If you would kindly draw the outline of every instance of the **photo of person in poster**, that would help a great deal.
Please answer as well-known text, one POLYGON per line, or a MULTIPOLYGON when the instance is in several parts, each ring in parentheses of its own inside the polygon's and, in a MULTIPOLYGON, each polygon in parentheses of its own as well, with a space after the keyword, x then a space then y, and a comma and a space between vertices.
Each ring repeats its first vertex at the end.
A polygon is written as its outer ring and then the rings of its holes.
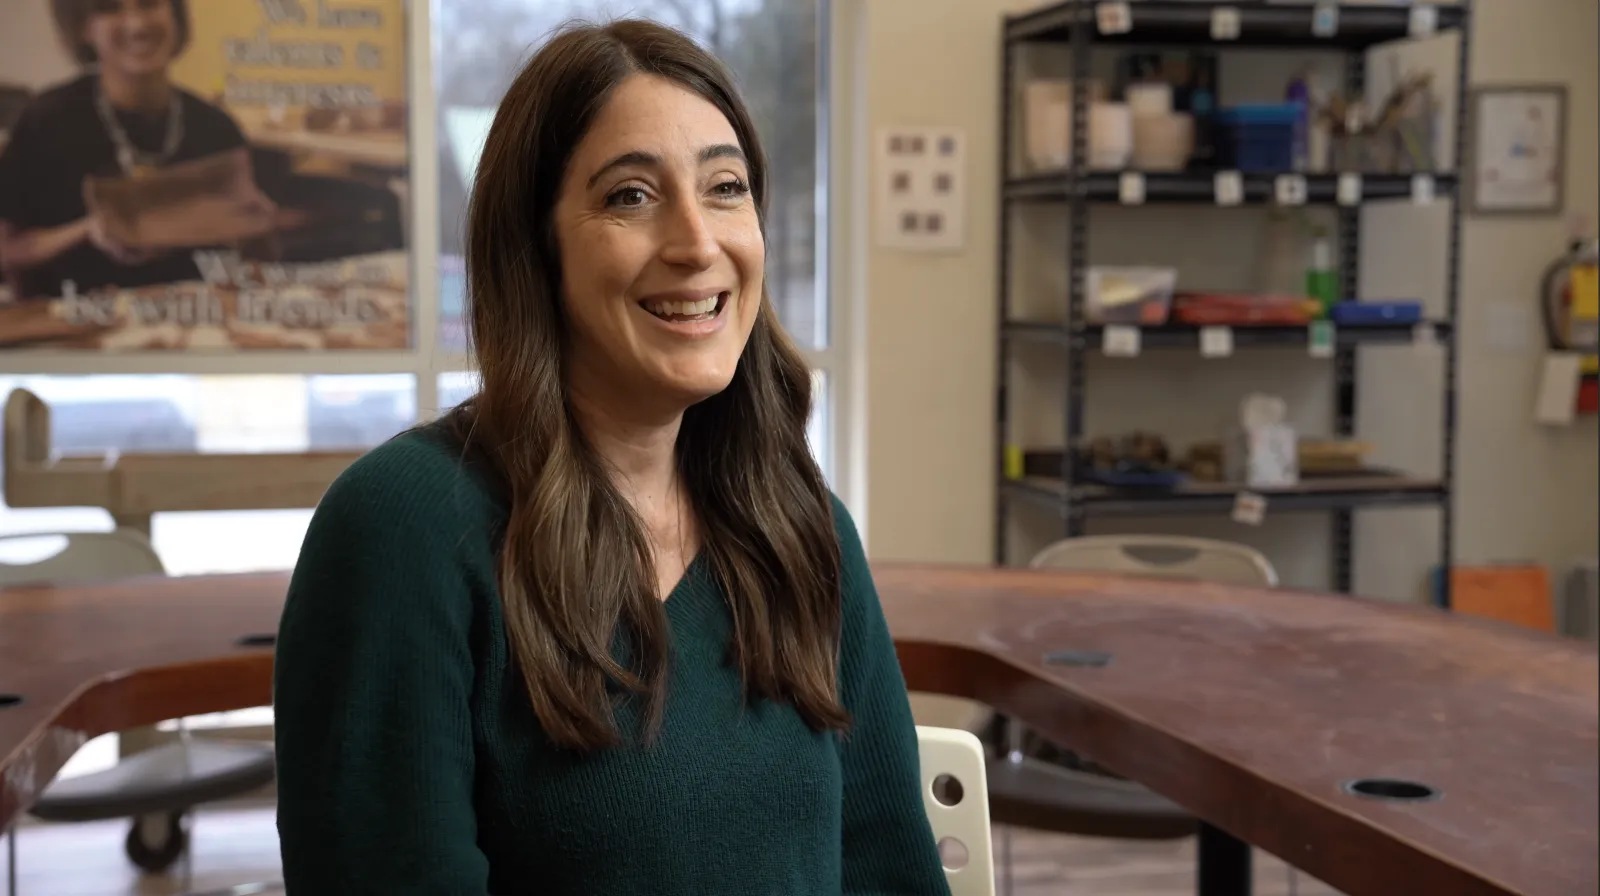
MULTIPOLYGON (((10 122, 0 122, 0 345, 45 345, 103 349, 404 348, 409 336, 405 208, 407 164, 406 105, 398 90, 404 83, 404 28, 398 0, 203 0, 18 0, 46 4, 52 36, 79 71, 28 96, 10 122)), ((0 36, 0 54, 27 34, 0 36)))
MULTIPOLYGON (((226 111, 171 83, 169 65, 188 43, 190 25, 184 0, 56 0, 51 4, 60 41, 80 64, 93 69, 34 98, 13 126, 0 163, 0 259, 19 299, 58 297, 67 281, 85 293, 106 286, 133 287, 200 279, 192 254, 123 245, 103 213, 89 213, 84 182, 92 178, 145 176, 157 169, 247 147, 242 130, 226 111)), ((272 225, 273 205, 258 189, 248 189, 239 198, 239 216, 257 221, 262 233, 272 225)))

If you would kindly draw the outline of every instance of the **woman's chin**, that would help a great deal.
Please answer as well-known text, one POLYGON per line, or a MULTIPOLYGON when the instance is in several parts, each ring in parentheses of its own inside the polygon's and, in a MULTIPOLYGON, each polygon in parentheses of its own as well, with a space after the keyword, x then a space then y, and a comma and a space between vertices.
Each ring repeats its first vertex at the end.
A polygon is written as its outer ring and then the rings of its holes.
POLYGON ((686 407, 707 399, 725 390, 731 383, 734 368, 730 366, 726 369, 713 368, 694 370, 677 370, 665 372, 657 377, 656 386, 664 393, 673 395, 686 407))

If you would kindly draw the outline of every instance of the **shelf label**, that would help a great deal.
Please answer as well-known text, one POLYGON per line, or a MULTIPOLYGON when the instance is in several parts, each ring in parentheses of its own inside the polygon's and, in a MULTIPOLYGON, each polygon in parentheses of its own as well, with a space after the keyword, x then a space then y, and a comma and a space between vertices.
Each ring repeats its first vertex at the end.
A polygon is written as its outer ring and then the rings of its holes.
POLYGON ((1295 174, 1278 175, 1275 181, 1275 194, 1278 204, 1288 206, 1296 206, 1306 204, 1306 182, 1303 175, 1295 174))
POLYGON ((1007 444, 1004 449, 1003 474, 1006 479, 1014 481, 1023 479, 1025 472, 1025 459, 1023 450, 1019 445, 1007 444))
POLYGON ((1411 7, 1409 21, 1409 30, 1411 37, 1418 38, 1430 36, 1435 33, 1437 26, 1437 9, 1430 4, 1422 4, 1411 7))
POLYGON ((1309 355, 1314 358, 1323 359, 1331 358, 1335 355, 1336 337, 1335 327, 1332 321, 1324 320, 1318 320, 1311 323, 1308 327, 1307 337, 1309 355))
POLYGON ((1106 325, 1102 331, 1102 353, 1109 357, 1138 357, 1141 349, 1141 332, 1138 327, 1123 325, 1106 325))
POLYGON ((1355 206, 1361 203, 1363 196, 1363 184, 1362 175, 1358 173, 1340 173, 1337 184, 1337 203, 1342 206, 1355 206))
POLYGON ((1225 326, 1205 326, 1199 330, 1200 354, 1206 358, 1222 358, 1231 356, 1233 352, 1233 335, 1231 327, 1225 326))
POLYGON ((1234 521, 1245 525, 1258 526, 1262 524, 1267 507, 1266 498, 1258 494, 1246 491, 1237 493, 1231 515, 1234 521))
POLYGON ((1119 179, 1119 198, 1121 203, 1127 205, 1138 205, 1143 203, 1145 198, 1145 183, 1143 174, 1138 172, 1123 172, 1119 179))
POLYGON ((1414 325, 1412 330, 1413 340, 1413 345, 1417 347, 1425 347, 1437 345, 1437 336, 1434 324, 1425 320, 1414 325))
POLYGON ((1312 10, 1312 18, 1311 29, 1314 36, 1321 38, 1331 38, 1337 35, 1339 23, 1339 14, 1338 7, 1335 3, 1327 2, 1317 2, 1312 10))
POLYGON ((1214 176, 1214 196, 1216 204, 1220 206, 1232 206, 1239 205, 1242 201, 1242 179, 1239 171, 1218 171, 1214 176))
POLYGON ((1411 177, 1411 197, 1414 204, 1419 205, 1427 205, 1432 203, 1435 193, 1434 179, 1431 174, 1416 174, 1411 177))
POLYGON ((1222 6, 1213 9, 1211 19, 1211 36, 1214 41, 1232 41, 1238 38, 1240 30, 1240 19, 1238 10, 1234 7, 1222 6))
POLYGON ((1132 28, 1132 17, 1128 2, 1102 2, 1096 5, 1096 20, 1099 33, 1103 35, 1114 35, 1128 33, 1132 28))

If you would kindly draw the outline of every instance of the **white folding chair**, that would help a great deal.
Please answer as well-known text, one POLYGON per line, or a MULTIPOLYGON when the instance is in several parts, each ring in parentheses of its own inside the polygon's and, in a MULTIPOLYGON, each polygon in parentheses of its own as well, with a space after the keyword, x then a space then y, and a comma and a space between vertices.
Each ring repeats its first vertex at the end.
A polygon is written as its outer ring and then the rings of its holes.
POLYGON ((935 835, 953 896, 995 896, 993 855, 983 746, 975 735, 966 730, 917 726, 924 804, 935 835))
POLYGON ((1063 539, 1047 547, 1032 559, 1030 567, 1070 571, 1121 572, 1146 576, 1189 579, 1222 584, 1276 588, 1279 580, 1273 566, 1259 551, 1244 545, 1204 538, 1158 535, 1106 535, 1063 539))

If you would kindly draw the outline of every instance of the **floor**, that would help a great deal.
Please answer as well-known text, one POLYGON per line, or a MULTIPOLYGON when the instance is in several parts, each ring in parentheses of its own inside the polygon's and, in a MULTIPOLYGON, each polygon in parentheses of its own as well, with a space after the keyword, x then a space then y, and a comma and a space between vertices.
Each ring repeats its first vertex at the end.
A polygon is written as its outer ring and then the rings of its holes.
MULTIPOLYGON (((1144 844, 1072 838, 1018 831, 1012 844, 1016 886, 1012 896, 1192 896, 1194 842, 1144 844)), ((122 855, 126 824, 108 822, 65 826, 29 825, 21 829, 19 840, 19 896, 172 896, 180 891, 172 877, 140 877, 122 855)), ((274 878, 278 870, 274 818, 271 808, 213 809, 200 814, 195 829, 195 889, 202 890, 274 878)), ((1256 896, 1337 896, 1335 891, 1300 874, 1292 887, 1285 866, 1275 859, 1257 854, 1256 896)))

